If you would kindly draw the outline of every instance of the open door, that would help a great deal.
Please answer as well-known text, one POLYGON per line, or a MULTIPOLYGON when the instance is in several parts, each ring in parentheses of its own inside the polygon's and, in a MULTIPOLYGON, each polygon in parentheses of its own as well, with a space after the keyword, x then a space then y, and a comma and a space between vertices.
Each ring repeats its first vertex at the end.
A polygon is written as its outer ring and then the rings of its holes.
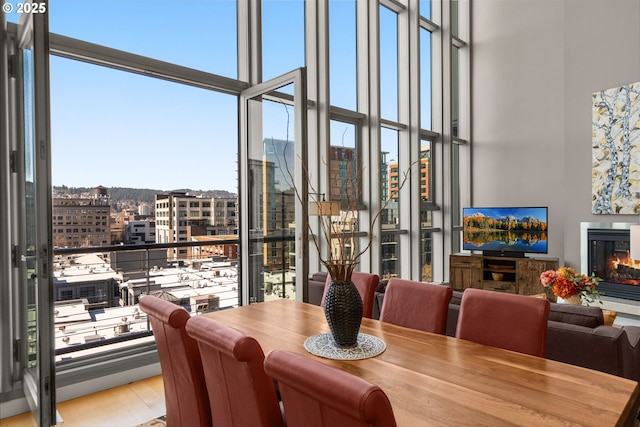
POLYGON ((55 377, 53 327, 53 285, 51 220, 52 206, 49 106, 49 50, 48 11, 46 7, 37 13, 23 14, 20 19, 18 30, 18 48, 14 59, 15 73, 20 83, 18 101, 22 127, 16 133, 20 140, 16 166, 18 212, 19 232, 18 257, 20 309, 16 311, 20 328, 20 355, 24 393, 40 426, 51 426, 56 424, 55 397, 55 377))
POLYGON ((304 283, 308 273, 307 257, 308 249, 307 218, 303 216, 300 200, 306 201, 308 192, 303 175, 307 158, 306 133, 306 86, 304 69, 298 69, 243 91, 240 97, 241 140, 240 153, 240 181, 241 265, 241 281, 240 304, 247 304, 277 298, 288 298, 303 301, 304 283))

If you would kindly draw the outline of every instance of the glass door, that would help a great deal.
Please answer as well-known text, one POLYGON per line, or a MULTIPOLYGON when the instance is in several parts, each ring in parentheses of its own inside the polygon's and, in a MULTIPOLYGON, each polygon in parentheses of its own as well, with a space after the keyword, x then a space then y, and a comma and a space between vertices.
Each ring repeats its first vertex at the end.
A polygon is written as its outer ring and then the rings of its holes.
POLYGON ((20 179, 17 186, 21 205, 19 218, 20 226, 19 250, 20 260, 19 291, 22 309, 17 311, 22 318, 17 323, 21 325, 21 357, 23 384, 25 395, 40 427, 56 424, 55 409, 55 384, 53 326, 53 291, 51 217, 51 171, 49 109, 49 57, 48 12, 45 8, 38 13, 22 15, 18 26, 19 52, 17 56, 16 67, 22 82, 19 99, 22 127, 19 132, 21 160, 17 168, 20 179))
POLYGON ((306 88, 303 69, 298 69, 243 91, 240 98, 241 130, 240 169, 241 261, 241 305, 277 298, 304 299, 303 288, 309 270, 306 262, 308 249, 307 220, 303 215, 300 201, 306 201, 308 192, 306 182, 302 175, 306 161, 306 88))

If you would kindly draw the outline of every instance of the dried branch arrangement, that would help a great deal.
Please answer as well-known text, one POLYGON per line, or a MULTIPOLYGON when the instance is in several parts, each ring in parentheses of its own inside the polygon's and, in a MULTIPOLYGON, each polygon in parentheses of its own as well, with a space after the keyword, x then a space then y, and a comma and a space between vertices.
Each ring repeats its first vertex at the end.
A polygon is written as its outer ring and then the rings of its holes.
MULTIPOLYGON (((306 222, 310 238, 317 250, 320 260, 334 280, 340 281, 349 280, 360 259, 371 247, 376 224, 389 206, 393 199, 390 195, 372 217, 369 225, 367 234, 361 233, 358 215, 362 209, 361 202, 361 187, 364 168, 358 166, 354 158, 351 177, 346 179, 336 176, 332 184, 336 187, 346 189, 340 192, 347 195, 338 201, 325 201, 325 193, 321 193, 312 183, 310 174, 303 161, 303 171, 304 183, 308 189, 309 200, 303 200, 302 192, 296 187, 292 172, 285 155, 286 149, 286 144, 282 156, 277 156, 278 166, 285 176, 287 176, 305 215, 309 217, 309 205, 313 205, 319 220, 320 235, 314 234, 311 222, 306 222), (322 253, 320 242, 321 237, 327 245, 327 256, 322 253), (357 243, 359 237, 365 237, 366 243, 359 251, 357 243)), ((409 166, 399 181, 398 187, 392 191, 396 194, 400 192, 410 177, 411 170, 418 161, 414 161, 409 166)), ((322 162, 327 165, 326 161, 322 162)))

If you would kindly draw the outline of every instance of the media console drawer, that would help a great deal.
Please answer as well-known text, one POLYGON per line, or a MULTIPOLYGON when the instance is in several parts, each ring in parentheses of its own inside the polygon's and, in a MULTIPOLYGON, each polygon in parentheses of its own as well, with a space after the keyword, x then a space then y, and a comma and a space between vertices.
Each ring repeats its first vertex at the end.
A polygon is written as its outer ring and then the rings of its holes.
POLYGON ((482 267, 482 261, 481 257, 471 256, 466 256, 463 255, 459 256, 453 256, 450 258, 451 262, 451 266, 461 267, 478 268, 482 267))

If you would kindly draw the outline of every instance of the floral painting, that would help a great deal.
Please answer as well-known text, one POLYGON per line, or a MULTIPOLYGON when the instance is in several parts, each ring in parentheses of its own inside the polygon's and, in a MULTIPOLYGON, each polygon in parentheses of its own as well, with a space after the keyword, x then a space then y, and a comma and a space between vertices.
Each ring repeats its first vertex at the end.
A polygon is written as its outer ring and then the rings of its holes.
POLYGON ((592 127, 592 214, 640 214, 640 82, 612 89, 603 90, 593 94, 592 127))

